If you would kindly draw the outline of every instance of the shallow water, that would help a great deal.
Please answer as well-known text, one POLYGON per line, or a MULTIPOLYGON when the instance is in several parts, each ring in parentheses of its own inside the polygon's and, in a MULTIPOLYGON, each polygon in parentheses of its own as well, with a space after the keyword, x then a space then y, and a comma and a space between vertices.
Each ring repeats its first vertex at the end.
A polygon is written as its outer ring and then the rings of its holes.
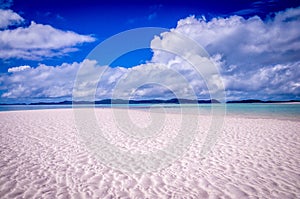
MULTIPOLYGON (((259 117, 264 118, 273 117, 285 119, 285 118, 299 120, 300 118, 300 104, 268 104, 258 103, 252 104, 201 104, 197 105, 193 104, 185 104, 181 105, 177 104, 112 104, 98 104, 94 106, 97 108, 126 108, 151 110, 157 112, 184 113, 193 113, 206 115, 208 114, 212 114, 212 111, 230 116, 253 117, 259 117)), ((69 109, 74 107, 71 105, 0 105, 0 111, 7 111, 28 110, 51 109, 56 109, 65 108, 69 109)), ((76 105, 76 108, 93 107, 93 105, 76 105)))

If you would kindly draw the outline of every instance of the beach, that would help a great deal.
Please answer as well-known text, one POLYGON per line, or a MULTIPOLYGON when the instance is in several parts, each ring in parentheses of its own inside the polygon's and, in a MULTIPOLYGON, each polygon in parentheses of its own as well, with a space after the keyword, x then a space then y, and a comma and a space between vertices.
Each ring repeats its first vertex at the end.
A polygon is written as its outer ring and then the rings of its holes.
MULTIPOLYGON (((0 112, 0 198, 7 198, 282 198, 300 198, 300 120, 279 119, 275 117, 270 118, 238 117, 232 114, 224 118, 221 130, 209 151, 205 154, 201 153, 203 144, 213 118, 208 115, 197 115, 198 126, 193 139, 182 156, 178 157, 168 165, 157 170, 140 172, 130 172, 126 170, 118 169, 100 161, 80 134, 78 124, 74 115, 73 109, 51 109, 45 110, 7 111, 0 112)), ((187 116, 174 113, 153 113, 164 114, 163 126, 161 131, 150 138, 133 138, 127 136, 117 127, 113 108, 99 108, 94 111, 101 130, 109 143, 126 152, 145 154, 164 148, 181 126, 179 119, 187 116)), ((117 110, 129 114, 131 119, 140 129, 145 128, 151 123, 151 115, 145 110, 124 110, 117 110)))

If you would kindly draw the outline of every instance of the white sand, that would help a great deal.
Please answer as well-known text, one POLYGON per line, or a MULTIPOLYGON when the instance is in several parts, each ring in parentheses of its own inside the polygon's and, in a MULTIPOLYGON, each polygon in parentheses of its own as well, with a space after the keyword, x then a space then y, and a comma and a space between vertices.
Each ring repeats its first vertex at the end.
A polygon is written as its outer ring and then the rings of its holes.
MULTIPOLYGON (((222 134, 212 151, 204 157, 199 153, 203 139, 203 133, 208 128, 201 125, 198 136, 184 156, 175 162, 171 166, 156 172, 139 174, 124 173, 108 167, 99 162, 96 157, 91 154, 78 136, 72 110, 55 110, 18 111, 10 112, 0 112, 0 198, 300 198, 300 121, 294 121, 271 119, 237 118, 231 116, 226 118, 222 134)), ((117 128, 110 122, 102 125, 107 133, 108 139, 120 148, 142 151, 153 150, 157 141, 161 141, 161 147, 168 140, 163 137, 166 135, 160 135, 160 139, 149 143, 145 140, 139 141, 131 141, 121 136, 109 136, 110 131, 118 135, 117 128)), ((139 120, 139 125, 147 124, 148 112, 130 110, 131 119, 139 120)), ((112 109, 96 109, 98 119, 104 121, 111 121, 112 109)), ((170 118, 168 126, 163 132, 172 138, 172 129, 176 129, 176 114, 169 114, 170 118)), ((199 116, 202 125, 209 123, 211 117, 205 116, 199 116)))

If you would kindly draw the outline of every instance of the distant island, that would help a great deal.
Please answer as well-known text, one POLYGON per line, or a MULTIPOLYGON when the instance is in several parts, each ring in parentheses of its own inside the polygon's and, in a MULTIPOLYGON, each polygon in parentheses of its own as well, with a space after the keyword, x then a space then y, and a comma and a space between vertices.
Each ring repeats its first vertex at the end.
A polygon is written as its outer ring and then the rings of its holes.
POLYGON ((171 99, 164 100, 160 99, 156 99, 138 100, 133 100, 113 99, 107 99, 99 100, 94 102, 90 101, 72 101, 52 102, 39 102, 26 104, 24 103, 20 103, 12 104, 14 103, 6 104, 0 104, 1 105, 62 105, 81 104, 203 104, 220 103, 219 101, 214 99, 202 100, 181 99, 180 99, 175 98, 171 99))
MULTIPOLYGON (((90 101, 73 101, 51 102, 38 102, 26 104, 27 103, 0 103, 0 105, 65 105, 80 104, 84 105, 93 104, 216 104, 220 103, 219 101, 215 99, 201 100, 181 99, 174 98, 165 100, 161 99, 155 99, 139 100, 135 100, 113 99, 107 99, 99 100, 94 102, 90 101)), ((254 99, 249 99, 245 100, 239 100, 229 101, 225 102, 228 104, 239 103, 287 103, 300 102, 300 100, 293 100, 277 101, 270 100, 266 101, 254 99)))
POLYGON ((248 100, 243 100, 229 101, 225 102, 230 104, 233 103, 287 103, 300 102, 300 100, 292 100, 280 101, 270 100, 266 101, 254 99, 246 99, 248 100))

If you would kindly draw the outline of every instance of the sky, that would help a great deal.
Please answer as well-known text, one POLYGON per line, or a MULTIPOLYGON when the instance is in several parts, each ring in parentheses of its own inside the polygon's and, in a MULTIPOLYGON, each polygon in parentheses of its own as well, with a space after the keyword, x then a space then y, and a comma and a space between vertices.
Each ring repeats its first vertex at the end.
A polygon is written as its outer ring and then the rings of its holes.
MULTIPOLYGON (((82 99, 92 94, 92 88, 96 87, 95 99, 104 99, 112 97, 142 99, 179 97, 205 99, 211 98, 217 90, 224 90, 227 100, 251 99, 274 100, 283 100, 300 99, 300 0, 239 1, 235 0, 218 1, 214 0, 206 1, 133 1, 103 1, 87 0, 83 1, 31 0, 0 0, 0 103, 55 101, 71 100, 74 96, 74 86, 81 67, 86 67, 87 79, 97 79, 97 82, 86 82, 80 86, 82 99), (164 28, 148 40, 149 48, 139 49, 120 56, 107 65, 101 65, 101 60, 94 60, 89 56, 93 49, 113 36, 124 31, 144 27, 155 27, 164 28), (199 58, 199 52, 189 44, 179 42, 174 33, 183 35, 201 46, 209 55, 209 60, 219 72, 214 74, 203 71, 208 76, 204 77, 186 59, 198 57, 193 63, 202 70, 203 59, 199 58), (168 49, 172 51, 180 49, 176 54, 160 50, 158 48, 168 49), (116 95, 117 91, 121 87, 122 94, 116 95), (180 77, 184 79, 188 84, 179 81, 180 77)), ((123 42, 112 47, 117 51, 122 49, 123 42)), ((130 41, 134 43, 145 35, 138 35, 136 40, 130 41)), ((104 48, 104 56, 108 56, 104 48)))

